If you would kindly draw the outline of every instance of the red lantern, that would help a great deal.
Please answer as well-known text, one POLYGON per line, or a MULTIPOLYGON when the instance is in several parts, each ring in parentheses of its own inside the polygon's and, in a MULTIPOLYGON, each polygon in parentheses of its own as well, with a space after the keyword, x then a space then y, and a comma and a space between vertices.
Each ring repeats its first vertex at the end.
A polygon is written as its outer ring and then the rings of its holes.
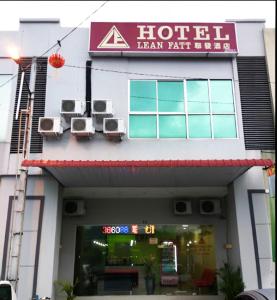
POLYGON ((65 60, 60 54, 56 53, 52 54, 49 58, 49 62, 52 67, 56 68, 60 68, 64 65, 65 61, 65 60))

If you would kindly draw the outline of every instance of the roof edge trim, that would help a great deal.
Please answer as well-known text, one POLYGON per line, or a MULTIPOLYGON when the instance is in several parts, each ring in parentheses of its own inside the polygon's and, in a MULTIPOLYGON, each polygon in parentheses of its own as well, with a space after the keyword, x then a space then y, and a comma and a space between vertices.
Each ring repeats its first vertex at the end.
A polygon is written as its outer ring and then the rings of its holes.
POLYGON ((271 159, 224 159, 220 160, 127 160, 121 160, 107 161, 103 160, 99 161, 95 160, 85 160, 87 161, 79 160, 22 160, 22 166, 27 167, 41 167, 39 168, 50 167, 66 168, 83 167, 101 168, 112 167, 176 167, 251 167, 255 166, 270 167, 274 165, 271 159))

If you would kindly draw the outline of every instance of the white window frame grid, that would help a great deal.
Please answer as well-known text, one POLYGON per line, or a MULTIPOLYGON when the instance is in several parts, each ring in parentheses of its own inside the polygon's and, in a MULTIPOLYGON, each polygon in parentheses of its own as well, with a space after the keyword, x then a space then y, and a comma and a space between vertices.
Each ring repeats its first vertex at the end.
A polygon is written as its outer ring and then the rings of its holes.
POLYGON ((182 140, 235 140, 239 139, 238 123, 237 116, 236 101, 235 96, 234 83, 233 79, 228 78, 224 78, 202 79, 194 78, 196 79, 173 80, 155 79, 129 79, 128 90, 128 139, 151 140, 151 139, 160 140, 158 139, 167 140, 175 140, 173 139, 182 140), (137 112, 131 112, 130 108, 131 98, 131 94, 130 85, 131 81, 155 81, 156 93, 156 111, 154 112, 147 111, 137 112), (184 98, 183 97, 184 105, 184 112, 159 112, 158 89, 158 82, 162 82, 183 82, 183 86, 184 98), (211 89, 210 84, 210 80, 226 80, 231 81, 232 87, 233 104, 234 108, 234 112, 230 113, 212 113, 211 89), (194 81, 192 80, 207 81, 208 83, 209 113, 189 113, 188 110, 187 84, 187 81, 194 81), (184 115, 186 119, 186 137, 174 137, 160 138, 159 133, 159 115, 184 115), (143 115, 156 116, 156 137, 149 138, 145 137, 130 137, 130 115, 143 115), (236 133, 236 137, 222 138, 215 138, 214 136, 213 115, 230 115, 234 116, 235 122, 236 133), (210 116, 210 121, 211 137, 195 138, 191 138, 189 134, 189 125, 188 120, 190 115, 197 115, 210 116))

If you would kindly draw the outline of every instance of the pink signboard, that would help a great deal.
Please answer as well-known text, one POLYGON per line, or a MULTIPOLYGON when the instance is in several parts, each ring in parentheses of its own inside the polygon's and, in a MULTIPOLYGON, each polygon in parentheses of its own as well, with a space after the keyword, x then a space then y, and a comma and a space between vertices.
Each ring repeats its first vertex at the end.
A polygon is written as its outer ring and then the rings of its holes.
POLYGON ((235 27, 235 23, 144 23, 123 23, 91 22, 89 52, 94 55, 104 55, 108 53, 116 55, 120 54, 137 53, 151 54, 160 53, 183 55, 187 53, 203 54, 206 53, 234 55, 238 52, 237 47, 235 27))

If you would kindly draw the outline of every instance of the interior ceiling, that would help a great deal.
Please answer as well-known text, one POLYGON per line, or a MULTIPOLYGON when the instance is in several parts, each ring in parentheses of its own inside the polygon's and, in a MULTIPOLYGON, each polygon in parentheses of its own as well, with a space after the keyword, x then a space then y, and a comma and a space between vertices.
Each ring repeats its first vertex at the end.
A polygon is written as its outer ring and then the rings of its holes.
POLYGON ((116 198, 155 198, 159 198, 188 197, 223 197, 227 195, 228 191, 227 187, 186 187, 142 187, 115 187, 111 188, 101 187, 89 187, 85 188, 75 187, 70 187, 68 188, 64 188, 63 193, 63 198, 80 199, 116 198))
POLYGON ((224 167, 154 167, 150 168, 144 167, 119 167, 115 168, 109 167, 96 168, 88 167, 46 167, 46 170, 53 176, 65 187, 197 187, 201 186, 210 187, 226 186, 237 178, 246 171, 250 167, 235 166, 229 167, 224 167))

